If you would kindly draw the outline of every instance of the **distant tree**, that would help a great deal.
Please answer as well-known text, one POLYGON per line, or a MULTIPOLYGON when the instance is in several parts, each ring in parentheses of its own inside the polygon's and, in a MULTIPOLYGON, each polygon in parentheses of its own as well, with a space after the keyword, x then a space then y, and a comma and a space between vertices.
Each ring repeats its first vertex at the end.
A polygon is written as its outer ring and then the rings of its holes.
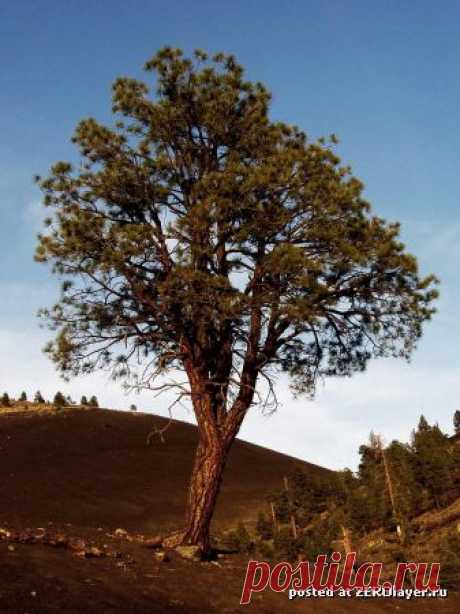
POLYGON ((290 507, 289 502, 286 491, 284 490, 272 493, 269 497, 269 501, 274 505, 276 520, 281 523, 285 523, 289 522, 290 514, 290 507))
POLYGON ((290 496, 290 507, 300 525, 307 524, 314 516, 334 507, 343 500, 344 493, 342 483, 338 475, 334 474, 323 474, 311 471, 308 472, 297 469, 290 475, 288 480, 290 496))
POLYGON ((373 509, 372 518, 372 528, 376 528, 388 522, 392 516, 392 507, 387 485, 384 466, 379 438, 371 432, 368 445, 360 445, 359 452, 361 458, 358 471, 359 478, 361 487, 364 491, 366 499, 366 509, 373 509))
POLYGON ((394 492, 396 514, 403 524, 418 511, 418 506, 420 495, 420 489, 416 479, 416 461, 414 453, 409 445, 400 443, 399 441, 393 441, 386 450, 387 459, 391 474, 394 492))
POLYGON ((454 426, 455 434, 459 435, 460 433, 460 410, 456 410, 454 414, 453 420, 454 426))
POLYGON ((256 531, 260 538, 264 540, 268 540, 273 538, 274 530, 272 522, 264 512, 259 512, 256 527, 256 531))
POLYGON ((26 402, 27 400, 27 395, 25 391, 23 391, 20 396, 19 400, 22 402, 26 402))
POLYGON ((430 432, 431 428, 428 422, 423 414, 419 417, 418 430, 419 433, 426 432, 430 432))
POLYGON ((69 394, 65 396, 65 398, 68 404, 73 404, 73 401, 70 394, 69 394))
POLYGON ((233 530, 228 533, 225 540, 228 546, 237 550, 242 553, 248 554, 254 551, 254 544, 249 533, 246 528, 243 522, 239 522, 236 530, 233 530))
POLYGON ((134 412, 138 411, 137 410, 137 406, 135 404, 131 404, 130 406, 130 410, 134 412))
POLYGON ((1 399, 1 405, 4 407, 11 407, 11 401, 7 392, 4 392, 1 399))
POLYGON ((446 502, 446 497, 452 485, 452 457, 450 451, 450 445, 449 438, 440 429, 438 425, 430 426, 424 417, 425 416, 421 416, 418 427, 413 433, 412 438, 412 447, 414 451, 415 467, 415 476, 418 483, 421 487, 425 488, 432 498, 436 506, 439 507, 446 502))
POLYGON ((319 554, 330 554, 332 551, 331 542, 339 537, 339 528, 333 516, 329 516, 324 519, 320 517, 317 518, 307 533, 301 538, 303 542, 299 553, 304 555, 308 561, 314 561, 319 554))
POLYGON ((98 408, 99 406, 98 400, 96 396, 94 395, 92 395, 89 401, 89 405, 92 407, 98 408))
POLYGON ((369 532, 382 523, 380 517, 376 520, 373 505, 373 501, 367 496, 366 487, 361 486, 349 492, 346 505, 347 519, 347 526, 352 529, 355 533, 361 534, 369 532))
POLYGON ((84 394, 81 398, 80 404, 83 405, 87 405, 89 404, 88 401, 87 397, 84 394))
POLYGON ((282 527, 274 536, 274 548, 277 558, 282 561, 286 560, 291 561, 295 560, 300 553, 300 552, 304 550, 304 540, 299 540, 293 537, 291 530, 286 527, 282 527))
POLYGON ((460 585, 460 533, 454 529, 445 534, 440 544, 439 558, 441 565, 441 575, 440 579, 442 587, 450 588, 456 590, 460 585))
POLYGON ((336 139, 311 141, 297 127, 270 120, 270 94, 263 85, 244 80, 244 71, 232 55, 218 54, 210 59, 203 51, 196 51, 193 58, 184 58, 182 51, 164 47, 145 66, 157 74, 156 97, 152 97, 146 84, 131 78, 119 78, 113 86, 113 110, 123 118, 110 129, 89 118, 80 123, 73 138, 84 160, 78 167, 59 161, 44 180, 37 179, 44 193, 44 204, 57 210, 52 223, 39 238, 36 260, 53 264, 53 270, 64 279, 60 303, 43 314, 57 334, 47 351, 64 375, 70 376, 110 367, 114 376, 133 382, 134 359, 146 360, 136 386, 171 390, 177 384, 177 399, 190 398, 197 421, 199 440, 188 493, 187 515, 184 529, 171 536, 167 543, 197 544, 209 552, 209 529, 229 451, 252 404, 277 405, 273 395, 259 395, 258 384, 266 382, 271 393, 277 369, 289 373, 295 392, 313 394, 317 380, 324 376, 347 376, 365 369, 369 359, 386 356, 408 358, 422 333, 422 324, 433 315, 434 277, 420 277, 415 258, 406 252, 399 238, 399 227, 373 215, 362 194, 363 186, 340 161, 334 150, 336 139), (182 369, 188 382, 154 381, 182 369))
POLYGON ((40 391, 37 391, 34 396, 34 402, 37 403, 41 404, 45 403, 45 400, 42 395, 40 391))
POLYGON ((68 402, 64 395, 59 391, 55 394, 53 401, 54 407, 55 405, 58 409, 59 408, 66 406, 68 402))

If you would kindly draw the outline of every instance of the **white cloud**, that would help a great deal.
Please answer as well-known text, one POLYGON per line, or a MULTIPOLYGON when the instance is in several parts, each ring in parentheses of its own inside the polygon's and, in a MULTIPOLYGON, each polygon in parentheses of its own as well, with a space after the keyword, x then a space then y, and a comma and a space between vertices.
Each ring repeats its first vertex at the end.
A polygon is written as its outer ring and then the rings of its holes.
POLYGON ((417 423, 422 411, 431 423, 437 421, 443 429, 450 431, 453 411, 458 407, 460 399, 460 368, 444 369, 434 367, 430 369, 412 364, 382 360, 371 364, 367 372, 348 379, 330 379, 319 389, 315 400, 292 400, 285 379, 279 382, 278 391, 283 405, 276 414, 267 419, 251 414, 241 433, 243 438, 331 468, 356 467, 358 460, 358 446, 367 440, 371 430, 380 433, 388 442, 395 438, 405 441, 409 440, 411 431, 417 423))

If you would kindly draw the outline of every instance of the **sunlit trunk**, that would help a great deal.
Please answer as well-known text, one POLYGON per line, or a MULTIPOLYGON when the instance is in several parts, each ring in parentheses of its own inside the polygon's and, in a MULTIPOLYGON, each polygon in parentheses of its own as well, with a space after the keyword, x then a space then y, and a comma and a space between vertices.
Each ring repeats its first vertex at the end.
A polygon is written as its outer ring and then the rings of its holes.
POLYGON ((188 492, 188 502, 185 533, 183 539, 183 543, 197 545, 207 554, 210 549, 210 526, 221 484, 223 473, 228 452, 228 447, 222 445, 218 439, 210 440, 205 437, 201 437, 197 449, 188 492))

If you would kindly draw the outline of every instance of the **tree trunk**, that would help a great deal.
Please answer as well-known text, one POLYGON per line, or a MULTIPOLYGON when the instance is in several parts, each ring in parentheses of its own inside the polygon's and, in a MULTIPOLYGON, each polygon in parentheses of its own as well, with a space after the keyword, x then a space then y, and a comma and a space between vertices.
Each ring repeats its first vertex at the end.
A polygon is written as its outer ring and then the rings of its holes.
POLYGON ((181 545, 192 545, 200 547, 206 557, 210 552, 210 526, 221 484, 227 456, 253 398, 255 382, 250 381, 246 386, 241 398, 237 399, 228 413, 219 410, 219 402, 214 395, 210 395, 204 384, 206 378, 189 364, 185 364, 192 391, 192 398, 197 424, 199 439, 189 486, 185 529, 163 539, 163 546, 174 547, 181 545))
POLYGON ((210 526, 221 484, 229 446, 224 446, 216 437, 212 441, 201 436, 196 452, 189 488, 185 531, 182 536, 181 543, 199 546, 206 555, 210 550, 210 526))

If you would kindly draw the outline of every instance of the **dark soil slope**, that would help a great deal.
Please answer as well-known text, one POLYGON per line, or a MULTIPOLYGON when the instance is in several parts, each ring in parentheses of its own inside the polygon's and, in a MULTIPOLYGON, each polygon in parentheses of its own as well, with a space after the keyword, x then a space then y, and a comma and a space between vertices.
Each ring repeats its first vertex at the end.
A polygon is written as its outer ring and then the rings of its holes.
MULTIPOLYGON (((0 467, 1 491, 0 522, 21 526, 42 526, 47 522, 69 523, 81 527, 123 528, 149 533, 180 524, 184 513, 185 496, 196 440, 195 426, 176 421, 166 430, 164 444, 158 436, 153 436, 150 447, 146 443, 147 435, 154 429, 166 425, 166 419, 150 415, 106 410, 82 410, 74 409, 45 414, 30 412, 0 416, 0 467)), ((239 519, 251 519, 256 515, 270 489, 280 489, 284 476, 297 466, 313 471, 326 470, 248 443, 237 441, 229 459, 215 521, 217 527, 235 525, 239 519)))
MULTIPOLYGON (((454 595, 444 602, 421 602, 340 600, 312 600, 289 602, 286 595, 268 591, 255 595, 250 607, 240 608, 239 603, 248 556, 231 554, 210 562, 192 562, 171 554, 168 561, 159 560, 142 539, 180 525, 183 519, 186 488, 196 441, 195 427, 175 421, 166 433, 164 444, 155 436, 150 447, 146 445, 147 435, 155 428, 164 427, 166 420, 154 416, 104 410, 72 410, 51 413, 26 412, 0 416, 0 614, 105 614, 204 613, 217 614, 247 611, 269 614, 284 612, 374 614, 407 612, 448 614, 460 611, 459 598, 454 595), (43 535, 41 540, 28 539, 33 534, 43 535)), ((215 520, 215 528, 235 526, 239 520, 251 521, 265 504, 266 493, 282 486, 282 478, 297 466, 314 472, 327 470, 238 440, 231 453, 215 520)))

